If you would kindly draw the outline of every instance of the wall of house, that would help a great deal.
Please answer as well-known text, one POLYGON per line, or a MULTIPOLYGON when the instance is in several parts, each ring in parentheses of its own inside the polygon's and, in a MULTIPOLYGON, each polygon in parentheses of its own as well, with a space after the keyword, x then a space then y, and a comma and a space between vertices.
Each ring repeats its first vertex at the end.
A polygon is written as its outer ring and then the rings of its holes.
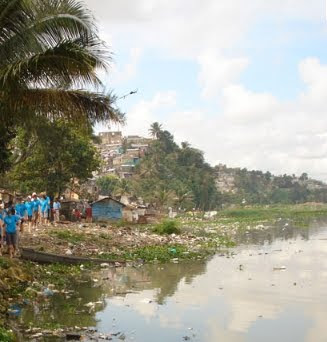
POLYGON ((99 202, 93 203, 92 207, 92 211, 93 219, 102 221, 102 220, 106 221, 107 220, 117 220, 122 219, 122 205, 112 200, 108 199, 109 200, 104 200, 99 202))

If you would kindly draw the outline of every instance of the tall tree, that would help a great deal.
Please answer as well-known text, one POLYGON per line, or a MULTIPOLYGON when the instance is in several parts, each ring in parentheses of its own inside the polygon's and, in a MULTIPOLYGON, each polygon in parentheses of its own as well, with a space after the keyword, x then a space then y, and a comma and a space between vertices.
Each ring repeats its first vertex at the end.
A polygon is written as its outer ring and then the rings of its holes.
POLYGON ((156 139, 158 139, 159 135, 162 130, 162 125, 157 122, 154 122, 151 126, 149 130, 149 132, 152 137, 156 139))
POLYGON ((13 186, 23 192, 40 191, 46 191, 52 194, 56 194, 60 195, 67 188, 75 190, 73 187, 86 181, 99 166, 100 162, 95 148, 92 143, 92 135, 87 131, 61 120, 50 122, 47 120, 43 120, 39 123, 38 134, 32 136, 34 143, 30 144, 31 139, 31 132, 20 128, 19 133, 14 141, 14 153, 15 165, 9 174, 13 186))

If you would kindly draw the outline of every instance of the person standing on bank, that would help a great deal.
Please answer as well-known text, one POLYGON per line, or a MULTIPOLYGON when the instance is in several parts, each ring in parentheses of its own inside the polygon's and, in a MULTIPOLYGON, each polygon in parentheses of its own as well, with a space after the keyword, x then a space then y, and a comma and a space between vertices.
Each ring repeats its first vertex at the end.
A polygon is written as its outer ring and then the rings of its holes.
POLYGON ((42 224, 47 225, 49 225, 49 218, 48 203, 47 196, 45 195, 43 195, 43 198, 41 200, 41 208, 42 224))
POLYGON ((37 227, 39 219, 39 210, 41 203, 35 192, 34 192, 32 196, 33 198, 33 224, 35 228, 37 227))
POLYGON ((8 214, 4 219, 5 230, 6 240, 9 250, 9 254, 10 258, 14 258, 12 257, 15 256, 17 249, 17 242, 18 238, 17 233, 17 225, 20 221, 20 217, 17 215, 15 215, 15 210, 16 209, 12 208, 8 211, 8 214))
POLYGON ((28 196, 27 201, 25 203, 28 219, 28 232, 31 233, 32 225, 33 214, 34 204, 31 200, 31 196, 28 196))
POLYGON ((60 212, 61 206, 60 202, 58 198, 57 197, 53 203, 54 219, 55 222, 58 222, 60 219, 60 212))
POLYGON ((18 199, 18 202, 15 207, 16 211, 16 216, 17 214, 20 218, 20 232, 23 233, 24 229, 25 214, 27 209, 25 204, 23 200, 22 199, 18 199))

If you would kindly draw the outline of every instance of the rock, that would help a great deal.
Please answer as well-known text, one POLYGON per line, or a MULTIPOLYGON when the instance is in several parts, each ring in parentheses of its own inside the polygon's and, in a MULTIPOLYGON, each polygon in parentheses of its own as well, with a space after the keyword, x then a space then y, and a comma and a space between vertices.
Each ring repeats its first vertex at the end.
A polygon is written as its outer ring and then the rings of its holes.
POLYGON ((69 341, 76 340, 74 341, 82 340, 82 335, 77 333, 67 333, 66 336, 66 340, 69 341))
POLYGON ((88 303, 83 306, 89 307, 90 308, 95 306, 95 303, 91 302, 88 303))
POLYGON ((107 263, 101 263, 100 267, 101 265, 101 268, 108 268, 110 265, 107 263))
POLYGON ((43 337, 43 334, 41 333, 37 333, 33 335, 32 334, 31 338, 36 338, 37 339, 43 337))

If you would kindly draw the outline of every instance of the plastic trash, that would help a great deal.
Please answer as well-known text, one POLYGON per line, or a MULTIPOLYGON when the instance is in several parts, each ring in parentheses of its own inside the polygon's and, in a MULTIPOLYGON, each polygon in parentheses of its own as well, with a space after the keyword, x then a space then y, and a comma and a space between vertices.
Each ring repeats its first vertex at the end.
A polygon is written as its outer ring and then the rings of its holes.
POLYGON ((53 296, 54 294, 54 293, 51 289, 47 288, 46 287, 43 291, 43 295, 47 297, 53 296))
POLYGON ((14 316, 19 316, 21 314, 21 310, 22 310, 20 306, 18 304, 14 304, 10 306, 8 310, 8 314, 14 316))

